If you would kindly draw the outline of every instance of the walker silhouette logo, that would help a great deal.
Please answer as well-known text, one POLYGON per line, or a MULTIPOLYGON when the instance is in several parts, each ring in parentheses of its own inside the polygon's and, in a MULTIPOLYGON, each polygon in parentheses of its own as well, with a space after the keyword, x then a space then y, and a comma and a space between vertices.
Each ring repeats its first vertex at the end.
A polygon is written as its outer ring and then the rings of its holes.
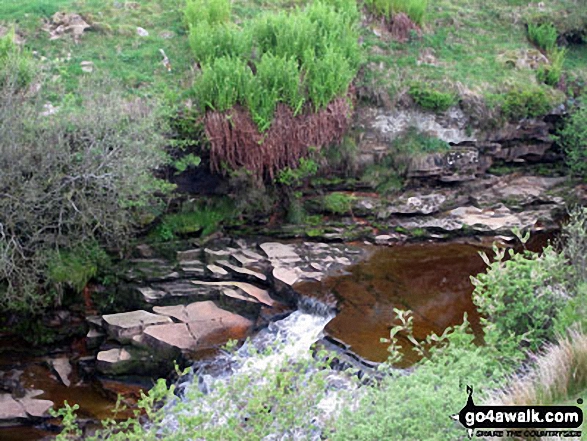
MULTIPOLYGON (((568 429, 578 429, 583 421, 582 409, 577 406, 476 406, 473 401, 473 387, 467 386, 468 399, 466 404, 459 413, 451 416, 454 420, 458 421, 467 429, 469 438, 472 438, 474 433, 477 437, 537 437, 581 437, 581 431, 568 429), (556 429, 554 430, 538 430, 540 429, 556 429)), ((583 400, 578 398, 577 403, 582 404, 583 400)))

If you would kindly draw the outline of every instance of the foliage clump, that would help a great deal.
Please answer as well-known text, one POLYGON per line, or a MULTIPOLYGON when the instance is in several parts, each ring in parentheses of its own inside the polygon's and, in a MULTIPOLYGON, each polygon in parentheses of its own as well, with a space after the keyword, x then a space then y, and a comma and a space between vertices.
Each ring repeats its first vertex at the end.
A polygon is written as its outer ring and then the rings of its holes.
POLYGON ((457 98, 455 94, 449 91, 445 92, 435 89, 421 83, 416 83, 411 86, 409 90, 410 95, 418 105, 427 110, 430 110, 436 112, 444 112, 457 103, 457 98))
POLYGON ((528 86, 526 87, 519 87, 513 88, 502 94, 492 97, 492 101, 500 108, 501 112, 506 119, 513 120, 537 117, 544 115, 552 109, 554 103, 552 98, 546 92, 542 86, 528 86))
POLYGON ((9 82, 15 84, 20 89, 28 86, 34 77, 36 68, 31 56, 28 52, 20 48, 15 42, 15 32, 13 28, 7 34, 0 38, 0 87, 9 82))
POLYGON ((82 262, 69 251, 93 248, 94 244, 121 249, 127 243, 144 216, 152 216, 161 196, 170 186, 153 177, 152 170, 166 161, 159 121, 152 108, 140 100, 128 101, 114 83, 95 83, 83 85, 78 96, 66 96, 55 114, 47 114, 38 97, 17 93, 18 85, 5 82, 0 88, 0 225, 0 305, 6 309, 35 312, 59 302, 55 285, 68 285, 77 290, 93 273, 94 262, 84 271, 82 262))
POLYGON ((566 120, 564 126, 558 133, 557 140, 564 150, 566 162, 573 174, 587 179, 587 97, 584 97, 579 100, 578 105, 566 120))
POLYGON ((201 111, 206 113, 205 120, 206 134, 211 143, 211 162, 214 170, 219 171, 243 167, 258 176, 274 178, 278 171, 286 167, 295 168, 300 157, 307 156, 309 146, 319 147, 340 140, 346 129, 350 106, 345 97, 359 67, 360 57, 357 28, 358 12, 355 3, 349 0, 314 2, 305 7, 291 12, 267 13, 238 27, 227 19, 230 8, 216 5, 226 0, 217 0, 206 2, 189 0, 186 12, 192 49, 202 73, 195 81, 193 90, 201 111), (196 3, 200 9, 210 8, 223 13, 205 11, 198 17, 193 11, 196 3))
POLYGON ((545 342, 554 340, 554 318, 566 301, 562 284, 566 267, 562 257, 549 245, 539 254, 527 251, 515 254, 510 248, 507 260, 505 251, 494 247, 495 258, 492 262, 486 254, 481 254, 489 268, 487 272, 471 278, 475 287, 473 300, 483 318, 481 319, 487 329, 486 340, 489 345, 516 348, 521 347, 534 351, 538 350, 545 342))

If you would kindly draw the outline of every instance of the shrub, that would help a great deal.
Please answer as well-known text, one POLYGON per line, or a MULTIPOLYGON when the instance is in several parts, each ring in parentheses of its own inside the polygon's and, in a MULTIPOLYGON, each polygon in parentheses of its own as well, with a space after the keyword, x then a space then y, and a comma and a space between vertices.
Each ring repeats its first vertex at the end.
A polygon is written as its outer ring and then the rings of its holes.
POLYGON ((223 221, 231 219, 234 213, 233 206, 231 202, 227 200, 221 200, 208 203, 199 203, 194 207, 179 213, 165 215, 160 224, 155 231, 159 239, 164 240, 172 240, 178 236, 199 233, 203 237, 211 234, 217 230, 223 221))
MULTIPOLYGON (((95 242, 120 249, 129 241, 142 216, 157 210, 161 194, 169 189, 169 185, 152 177, 152 170, 167 160, 162 150, 163 140, 159 134, 162 129, 156 114, 141 101, 126 101, 122 92, 112 83, 83 84, 75 101, 80 101, 81 107, 71 100, 65 100, 55 115, 43 116, 41 102, 15 93, 15 84, 5 84, 0 87, 0 212, 1 225, 0 244, 0 305, 4 308, 27 311, 37 311, 55 302, 48 285, 51 281, 47 273, 50 253, 58 253, 62 256, 73 250, 95 242)), ((65 282, 65 275, 53 266, 53 276, 65 282)), ((82 278, 75 277, 80 284, 82 278)))
POLYGON ((553 106, 552 101, 542 87, 530 86, 526 88, 515 88, 510 90, 504 94, 497 96, 495 100, 500 108, 504 116, 508 119, 518 119, 536 117, 542 116, 549 112, 553 106))
POLYGON ((505 250, 500 250, 494 246, 495 257, 492 263, 485 253, 480 253, 488 267, 487 272, 471 278, 474 285, 473 300, 482 316, 481 320, 485 327, 485 339, 487 344, 506 353, 513 352, 522 347, 535 352, 547 341, 551 341, 554 335, 553 326, 554 318, 564 305, 565 301, 564 288, 561 283, 565 278, 566 265, 563 258, 548 245, 541 254, 526 251, 515 255, 510 248, 507 260, 505 250))
POLYGON ((213 21, 194 17, 190 9, 186 10, 186 17, 190 26, 190 42, 195 56, 202 64, 203 73, 195 82, 195 94, 202 108, 221 111, 238 104, 248 106, 261 132, 267 130, 278 102, 284 103, 291 107, 296 115, 301 111, 305 100, 312 101, 316 110, 326 107, 335 97, 344 95, 357 71, 360 60, 358 37, 355 26, 358 15, 354 2, 343 0, 336 2, 314 2, 304 9, 288 13, 266 14, 256 19, 245 23, 242 30, 221 21, 213 21), (252 65, 255 74, 247 72, 243 81, 242 72, 252 65))
POLYGON ((540 24, 528 23, 528 37, 532 43, 536 45, 539 48, 549 53, 556 48, 557 35, 557 31, 555 27, 550 23, 546 23, 540 24))
POLYGON ((228 22, 231 14, 231 4, 229 0, 186 0, 186 6, 184 11, 185 19, 189 26, 195 28, 203 23, 211 25, 228 22))
POLYGON ((14 83, 18 89, 23 88, 29 85, 35 75, 36 69, 31 56, 27 51, 21 50, 14 41, 15 35, 14 28, 4 36, 0 38, 0 87, 4 87, 5 83, 14 83))
POLYGON ((442 92, 420 83, 416 83, 411 86, 409 90, 410 95, 418 105, 425 109, 437 112, 442 112, 448 110, 449 108, 457 103, 457 98, 455 94, 451 92, 442 92))
POLYGON ((433 351, 430 358, 426 358, 415 366, 412 372, 393 371, 376 387, 367 388, 358 408, 345 408, 336 425, 336 430, 331 439, 336 440, 361 440, 368 441, 376 439, 403 440, 454 440, 463 438, 464 430, 461 425, 451 420, 449 416, 458 412, 466 402, 465 385, 475 385, 477 397, 499 384, 508 370, 492 358, 492 353, 488 348, 475 346, 474 339, 466 322, 454 330, 446 334, 446 346, 440 350, 433 351))
POLYGON ((351 205, 354 197, 344 193, 331 193, 323 198, 323 205, 326 210, 335 214, 343 214, 348 213, 351 209, 351 205))
POLYGON ((556 86, 560 81, 562 75, 563 67, 566 55, 566 49, 556 49, 549 53, 550 64, 540 66, 537 71, 537 80, 551 86, 556 86))
POLYGON ((47 258, 47 276, 51 283, 59 287, 65 284, 73 288, 75 291, 80 292, 85 288, 88 282, 98 274, 100 269, 106 269, 110 264, 110 258, 102 248, 95 242, 75 246, 68 250, 49 251, 47 258))
POLYGON ((245 60, 240 59, 233 57, 221 57, 216 59, 209 65, 203 65, 202 73, 194 85, 194 91, 203 110, 207 108, 220 112, 230 109, 236 104, 245 102, 250 89, 253 75, 245 60))
POLYGON ((196 60, 205 66, 212 64, 215 59, 223 57, 234 58, 246 60, 251 56, 252 46, 251 34, 247 32, 241 32, 233 23, 224 23, 216 25, 211 25, 205 21, 190 29, 189 38, 189 44, 196 60))
POLYGON ((578 105, 566 119, 563 128, 558 132, 557 137, 558 142, 562 147, 565 154, 565 160, 572 173, 577 176, 587 177, 587 98, 583 97, 579 101, 578 105))

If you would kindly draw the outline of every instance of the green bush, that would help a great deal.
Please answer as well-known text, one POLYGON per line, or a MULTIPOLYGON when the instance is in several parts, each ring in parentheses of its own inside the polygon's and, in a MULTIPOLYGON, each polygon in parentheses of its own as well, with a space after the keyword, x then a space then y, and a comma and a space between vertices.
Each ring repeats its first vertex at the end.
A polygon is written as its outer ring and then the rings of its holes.
POLYGON ((160 225, 156 228, 155 233, 158 239, 166 241, 174 239, 178 236, 187 235, 198 233, 203 237, 207 236, 218 230, 224 221, 232 219, 234 212, 233 204, 228 200, 223 200, 197 204, 196 206, 183 212, 165 215, 162 220, 160 225))
POLYGON ((537 71, 537 80, 551 86, 556 86, 560 81, 562 75, 563 67, 566 55, 566 49, 557 49, 552 51, 549 55, 550 60, 550 64, 540 66, 537 71))
POLYGON ((332 213, 337 214, 343 214, 348 213, 351 209, 351 205, 354 197, 344 193, 330 193, 323 198, 323 203, 324 209, 332 213))
POLYGON ((457 98, 455 94, 451 92, 442 92, 420 83, 416 83, 411 86, 409 90, 410 95, 418 105, 425 109, 437 112, 444 112, 457 103, 457 98))
POLYGON ((495 97, 495 101, 500 108, 503 115, 508 119, 514 120, 519 119, 537 117, 545 115, 552 109, 553 105, 552 99, 550 98, 542 87, 536 86, 529 86, 525 88, 515 88, 510 90, 504 94, 495 97))
POLYGON ((202 72, 200 76, 194 85, 194 91, 202 108, 206 108, 221 112, 232 108, 236 103, 245 103, 253 80, 253 75, 246 61, 235 57, 221 57, 214 59, 210 65, 203 65, 202 72))
POLYGON ((562 147, 565 154, 565 160, 571 171, 574 175, 587 178, 587 97, 583 97, 579 101, 577 106, 566 119, 563 128, 557 133, 557 141, 562 147))
MULTIPOLYGON (((312 2, 302 10, 265 14, 253 20, 246 21, 240 29, 224 20, 203 19, 194 15, 191 5, 185 13, 190 27, 190 43, 194 54, 202 68, 202 73, 196 80, 194 86, 195 95, 202 110, 225 111, 238 103, 250 109, 254 120, 261 131, 267 130, 270 126, 277 103, 287 104, 297 115, 302 109, 305 102, 310 101, 316 110, 323 108, 335 98, 344 95, 357 72, 361 59, 356 26, 358 15, 356 4, 350 0, 312 2)), ((219 15, 203 12, 201 16, 219 15)))
POLYGON ((506 259, 506 250, 501 250, 494 246, 495 257, 492 262, 485 253, 480 253, 488 267, 487 272, 471 278, 474 285, 473 300, 482 316, 481 320, 485 327, 485 340, 487 344, 507 352, 512 352, 522 347, 535 352, 547 341, 552 341, 554 336, 553 325, 554 319, 566 302, 562 283, 565 279, 566 265, 563 257, 554 251, 551 246, 547 246, 541 254, 526 251, 515 255, 510 248, 506 259))
POLYGON ((234 58, 246 60, 251 56, 252 46, 252 42, 250 33, 240 31, 238 27, 231 23, 223 23, 216 25, 211 25, 205 21, 190 29, 189 38, 190 46, 196 60, 203 65, 209 65, 213 63, 215 59, 223 57, 234 58))
POLYGON ((231 12, 231 4, 230 0, 186 0, 186 6, 184 12, 186 21, 189 26, 195 28, 203 23, 211 25, 228 22, 230 20, 231 12))
POLYGON ((2 227, 0 238, 0 306, 6 309, 37 312, 58 302, 52 292, 50 280, 73 283, 79 287, 87 276, 82 264, 73 261, 67 254, 94 243, 123 250, 145 216, 154 214, 161 206, 161 196, 168 192, 171 185, 153 177, 153 169, 168 162, 163 150, 165 125, 151 107, 141 100, 127 100, 115 83, 82 83, 75 100, 64 96, 58 113, 44 116, 41 97, 15 93, 19 86, 13 83, 0 84, 0 185, 3 195, 0 199, 0 216, 2 227), (47 258, 53 251, 62 257, 56 262, 48 262, 47 258), (68 281, 68 267, 80 272, 68 281))
POLYGON ((482 393, 496 386, 505 376, 507 369, 494 359, 491 349, 474 345, 474 339, 466 322, 446 335, 446 347, 432 351, 430 358, 426 358, 415 366, 413 371, 407 374, 400 371, 393 371, 376 387, 367 388, 358 408, 345 408, 336 425, 336 430, 331 439, 336 440, 421 440, 440 441, 461 439, 466 436, 463 427, 449 418, 456 413, 466 404, 466 385, 475 386, 476 400, 482 400, 482 393))
POLYGON ((4 36, 0 38, 0 86, 8 82, 14 83, 18 89, 23 88, 29 85, 35 75, 36 68, 31 56, 27 51, 20 49, 14 41, 15 35, 14 28, 4 36))
POLYGON ((536 45, 539 48, 549 53, 556 48, 556 42, 558 37, 556 28, 550 23, 546 23, 540 24, 528 23, 528 37, 532 43, 536 45))
POLYGON ((110 266, 110 259, 106 252, 95 242, 77 246, 69 250, 59 250, 49 252, 47 258, 47 275, 51 283, 58 286, 65 284, 71 287, 79 293, 83 290, 89 281, 98 274, 100 270, 104 270, 110 266))

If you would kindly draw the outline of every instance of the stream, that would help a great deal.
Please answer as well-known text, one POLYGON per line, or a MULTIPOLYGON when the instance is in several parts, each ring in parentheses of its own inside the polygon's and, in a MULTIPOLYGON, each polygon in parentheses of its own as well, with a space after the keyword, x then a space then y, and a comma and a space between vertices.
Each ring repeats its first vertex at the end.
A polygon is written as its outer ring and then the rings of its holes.
MULTIPOLYGON (((331 275, 320 282, 302 282, 295 285, 295 290, 302 294, 298 310, 264 328, 231 355, 223 353, 212 359, 196 361, 190 377, 178 386, 182 391, 190 387, 211 388, 214 382, 244 372, 261 371, 267 366, 288 359, 298 359, 310 354, 309 348, 320 339, 335 343, 366 363, 382 362, 387 358, 387 346, 379 341, 381 337, 388 337, 394 319, 393 308, 410 309, 414 312, 414 334, 419 340, 432 332, 442 333, 447 327, 461 323, 465 312, 476 334, 480 337, 479 317, 471 300, 472 286, 469 277, 483 271, 485 265, 477 253, 488 246, 456 242, 442 243, 427 242, 389 247, 373 247, 369 257, 364 261, 346 268, 341 273, 331 275), (270 355, 261 355, 269 347, 274 348, 270 355), (336 311, 332 306, 332 295, 336 300, 336 311)), ((66 399, 81 406, 78 413, 82 418, 97 420, 107 417, 114 405, 116 389, 126 396, 136 394, 146 386, 126 383, 110 384, 110 394, 105 394, 103 384, 99 387, 85 381, 75 371, 72 384, 68 387, 60 383, 43 357, 28 357, 21 351, 0 351, 0 372, 19 371, 26 387, 42 390, 41 398, 52 400, 58 406, 66 399)), ((52 435, 50 422, 36 427, 0 427, 0 440, 33 440, 52 435)), ((417 361, 406 340, 402 340, 406 354, 401 368, 417 361)), ((533 248, 540 248, 546 239, 541 239, 533 248)), ((167 424, 174 425, 173 412, 167 424)))

